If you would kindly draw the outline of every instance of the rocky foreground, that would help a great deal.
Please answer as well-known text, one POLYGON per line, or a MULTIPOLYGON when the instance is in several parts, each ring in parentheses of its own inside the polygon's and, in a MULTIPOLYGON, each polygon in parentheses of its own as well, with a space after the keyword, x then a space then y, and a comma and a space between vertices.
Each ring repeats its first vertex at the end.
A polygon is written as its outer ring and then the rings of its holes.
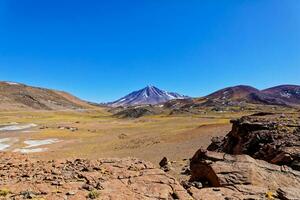
POLYGON ((232 120, 233 126, 231 132, 227 134, 225 138, 214 138, 212 143, 207 150, 223 152, 230 154, 247 154, 254 158, 264 160, 274 164, 282 165, 286 165, 296 170, 300 170, 300 120, 299 115, 283 114, 259 113, 257 114, 243 117, 237 120, 232 120))
POLYGON ((200 181, 203 187, 204 188, 198 189, 191 187, 188 192, 196 199, 210 199, 214 200, 237 199, 249 200, 256 199, 289 199, 293 200, 300 199, 300 171, 297 171, 285 166, 280 166, 268 163, 264 161, 254 159, 246 155, 231 155, 223 153, 212 152, 200 149, 194 156, 191 161, 191 177, 190 182, 200 181))
POLYGON ((1 187, 0 194, 3 198, 12 199, 48 199, 46 200, 59 199, 127 199, 191 199, 191 197, 187 192, 175 179, 159 169, 153 166, 151 163, 132 158, 124 159, 113 159, 87 160, 81 159, 61 161, 41 161, 29 159, 25 156, 16 154, 0 153, 0 183, 1 187))
POLYGON ((256 115, 244 117, 238 120, 232 121, 234 129, 224 138, 214 139, 208 150, 199 149, 190 160, 190 169, 185 168, 183 173, 187 181, 180 182, 164 171, 172 171, 172 163, 165 157, 160 164, 161 170, 148 162, 133 158, 88 160, 84 159, 43 161, 31 159, 24 155, 9 153, 0 153, 0 199, 34 199, 38 200, 79 199, 107 199, 111 200, 152 199, 168 200, 177 199, 188 200, 192 199, 203 200, 247 200, 272 199, 295 200, 300 199, 300 172, 298 166, 300 156, 299 145, 300 137, 299 130, 300 118, 296 115, 278 115, 262 113, 256 115))

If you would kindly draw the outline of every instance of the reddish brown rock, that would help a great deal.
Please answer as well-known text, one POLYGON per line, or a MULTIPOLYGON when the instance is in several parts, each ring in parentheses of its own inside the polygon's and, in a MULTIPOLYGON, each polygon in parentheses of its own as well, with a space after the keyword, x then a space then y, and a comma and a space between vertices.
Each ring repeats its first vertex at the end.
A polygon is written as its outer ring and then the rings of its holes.
POLYGON ((64 199, 84 199, 91 198, 116 200, 120 199, 128 200, 137 199, 190 199, 192 198, 182 186, 172 177, 154 166, 150 163, 133 158, 119 159, 112 159, 90 160, 82 159, 55 161, 37 161, 18 154, 6 153, 0 153, 0 189, 6 189, 10 193, 5 195, 7 199, 42 198, 49 200, 64 199))
POLYGON ((217 139, 213 139, 212 143, 207 149, 211 151, 217 151, 232 154, 246 154, 252 156, 253 158, 265 160, 271 163, 281 165, 287 165, 296 170, 300 170, 300 119, 298 115, 285 115, 265 113, 260 113, 255 115, 243 117, 240 119, 232 121, 233 126, 231 131, 226 136, 223 140, 217 139))
POLYGON ((201 189, 197 189, 194 187, 189 188, 189 193, 196 199, 265 199, 267 195, 272 196, 269 198, 290 199, 300 199, 300 172, 287 167, 275 165, 261 160, 254 159, 247 155, 231 155, 223 153, 212 152, 200 149, 193 157, 190 164, 191 172, 190 182, 199 181, 206 187, 201 189))

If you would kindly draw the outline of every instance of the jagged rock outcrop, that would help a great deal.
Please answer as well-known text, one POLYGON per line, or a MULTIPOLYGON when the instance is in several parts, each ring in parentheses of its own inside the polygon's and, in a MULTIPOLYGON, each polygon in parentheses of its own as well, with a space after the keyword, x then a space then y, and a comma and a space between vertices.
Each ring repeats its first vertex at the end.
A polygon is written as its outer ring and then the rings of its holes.
POLYGON ((223 153, 212 152, 201 149, 196 152, 196 153, 191 160, 190 166, 191 170, 191 177, 190 182, 201 182, 204 187, 200 189, 192 186, 187 191, 196 199, 202 200, 211 199, 217 200, 234 199, 232 200, 249 199, 300 199, 300 172, 285 166, 274 165, 262 160, 257 160, 247 155, 231 155, 223 153))
POLYGON ((172 168, 171 163, 167 157, 164 157, 159 163, 160 168, 164 171, 167 172, 171 170, 172 168))
POLYGON ((300 170, 300 120, 299 115, 293 114, 284 114, 259 113, 251 116, 246 116, 239 119, 231 121, 233 125, 232 130, 228 133, 224 139, 216 138, 212 139, 212 143, 207 150, 223 152, 230 154, 247 154, 254 158, 264 160, 274 164, 283 165, 287 165, 296 170, 300 170))
POLYGON ((119 159, 108 159, 92 160, 80 159, 56 161, 55 160, 43 161, 30 159, 23 155, 8 153, 0 153, 0 198, 11 199, 45 199, 49 200, 68 199, 78 200, 83 199, 110 199, 115 200, 120 199, 124 200, 141 199, 190 199, 192 198, 182 186, 172 177, 161 170, 155 167, 150 163, 133 158, 119 159))

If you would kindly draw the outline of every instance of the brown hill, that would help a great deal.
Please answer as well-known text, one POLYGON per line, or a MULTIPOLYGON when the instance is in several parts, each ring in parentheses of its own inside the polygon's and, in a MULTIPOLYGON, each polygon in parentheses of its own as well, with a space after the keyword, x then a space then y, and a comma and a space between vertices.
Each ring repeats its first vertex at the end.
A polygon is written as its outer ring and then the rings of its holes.
POLYGON ((296 109, 300 107, 300 86, 292 85, 282 85, 267 89, 263 90, 259 90, 253 87, 245 85, 239 85, 237 86, 229 87, 219 90, 208 95, 200 98, 193 98, 186 100, 174 100, 167 102, 163 104, 163 108, 169 109, 171 114, 192 113, 196 114, 206 112, 206 110, 221 111, 219 112, 228 111, 253 110, 257 109, 260 110, 266 108, 274 109, 274 106, 281 109, 289 108, 296 109))
POLYGON ((300 86, 294 85, 281 85, 279 86, 278 86, 262 90, 262 93, 285 102, 286 104, 291 105, 299 105, 300 103, 300 86))
POLYGON ((43 88, 28 86, 23 84, 11 82, 0 82, 0 110, 26 110, 30 109, 39 110, 55 110, 74 109, 78 109, 90 107, 90 105, 82 100, 79 99, 65 92, 57 91, 43 88))
POLYGON ((239 86, 228 87, 217 91, 205 97, 208 99, 213 100, 228 100, 226 101, 232 100, 230 101, 237 100, 245 100, 249 94, 259 92, 259 90, 253 87, 244 85, 237 85, 239 86))
POLYGON ((255 104, 271 105, 292 106, 296 106, 300 105, 300 86, 292 85, 282 85, 263 90, 259 90, 253 87, 249 86, 241 85, 225 88, 217 91, 205 97, 208 100, 203 105, 212 105, 216 104, 221 105, 225 105, 229 104, 230 105, 234 104, 235 105, 239 103, 243 103, 243 102, 255 104))
POLYGON ((205 97, 207 100, 206 104, 212 104, 216 102, 220 104, 235 104, 244 102, 256 104, 270 105, 293 106, 300 106, 300 86, 292 85, 281 85, 263 90, 259 90, 250 86, 240 85, 239 86, 229 87, 215 92, 205 97))

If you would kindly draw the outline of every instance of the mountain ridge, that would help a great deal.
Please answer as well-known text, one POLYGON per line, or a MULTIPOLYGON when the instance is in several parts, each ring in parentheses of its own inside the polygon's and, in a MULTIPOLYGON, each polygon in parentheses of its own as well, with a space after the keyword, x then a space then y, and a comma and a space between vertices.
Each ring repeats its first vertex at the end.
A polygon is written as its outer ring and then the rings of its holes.
POLYGON ((30 109, 37 110, 63 110, 68 109, 72 110, 77 109, 87 108, 92 107, 88 103, 72 95, 67 92, 50 89, 43 88, 41 87, 29 86, 22 83, 18 83, 9 81, 0 81, 0 110, 26 110, 30 109))
POLYGON ((204 107, 244 105, 245 103, 265 105, 275 105, 291 107, 300 107, 300 86, 289 84, 280 85, 260 90, 248 85, 238 85, 221 89, 203 97, 196 98, 192 98, 173 92, 168 92, 151 85, 139 90, 133 92, 115 101, 104 104, 91 103, 80 99, 64 91, 43 88, 41 87, 29 86, 25 84, 8 81, 0 81, 0 110, 20 110, 24 109, 45 110, 56 110, 90 108, 102 106, 115 107, 123 107, 143 105, 154 105, 163 106, 162 108, 176 107, 180 106, 187 107, 204 107))
POLYGON ((205 96, 205 98, 211 101, 217 101, 230 102, 228 101, 235 102, 233 101, 240 102, 244 102, 257 104, 278 105, 285 106, 289 106, 300 105, 300 86, 296 85, 290 85, 286 84, 284 85, 280 85, 265 89, 260 90, 251 86, 245 85, 239 85, 225 88, 217 91, 205 96))

